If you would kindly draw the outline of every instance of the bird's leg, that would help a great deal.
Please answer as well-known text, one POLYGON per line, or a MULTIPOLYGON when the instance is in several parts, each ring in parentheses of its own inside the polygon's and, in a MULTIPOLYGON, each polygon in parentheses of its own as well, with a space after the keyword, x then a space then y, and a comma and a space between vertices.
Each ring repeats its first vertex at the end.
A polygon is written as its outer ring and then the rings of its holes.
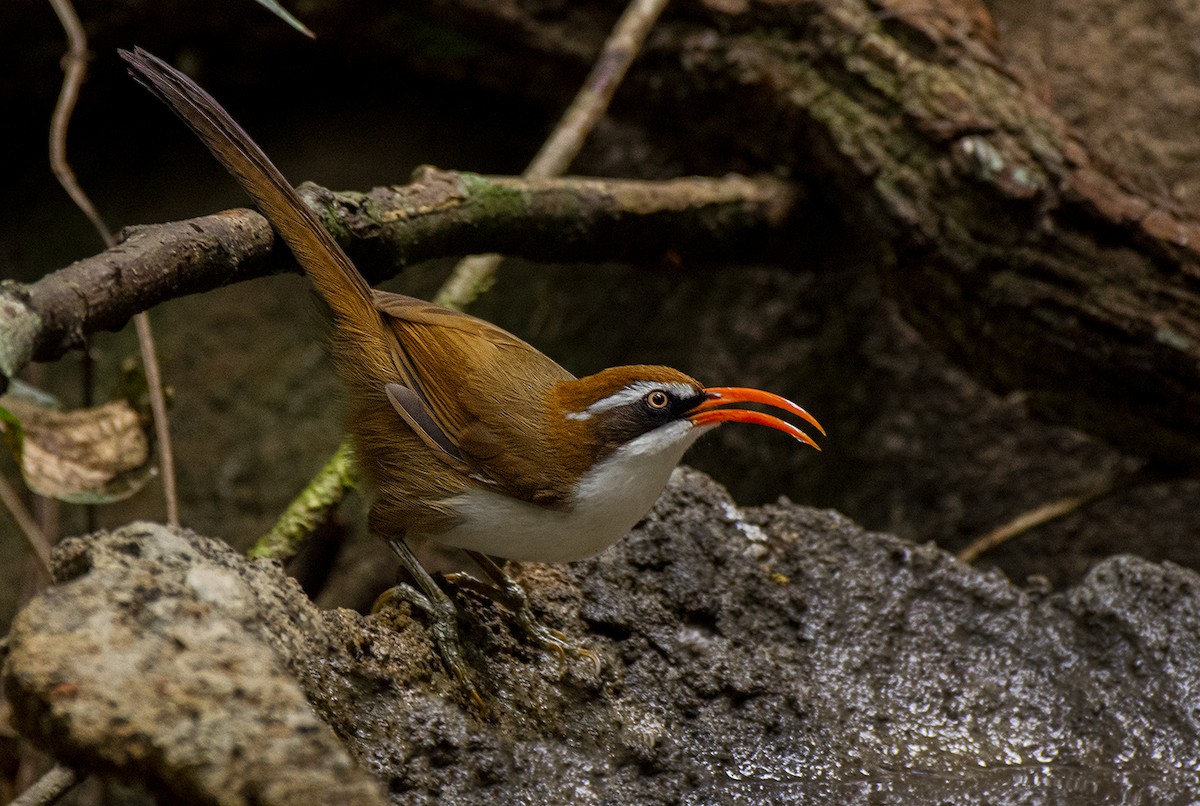
POLYGON ((542 647, 553 650, 562 656, 570 645, 565 634, 541 625, 533 615, 523 590, 515 582, 511 583, 516 588, 501 587, 478 578, 467 572, 453 572, 442 575, 445 581, 457 589, 471 591, 501 605, 513 613, 523 635, 528 639, 542 647))
POLYGON ((527 640, 545 649, 553 650, 562 658, 568 650, 575 651, 564 633, 542 626, 533 614, 524 591, 514 581, 504 587, 479 579, 467 572, 455 572, 442 575, 446 582, 461 590, 469 590, 501 605, 512 613, 521 632, 527 640))
POLYGON ((513 613, 518 626, 527 639, 543 648, 552 650, 563 657, 567 652, 591 661, 599 669, 599 659, 593 651, 572 644, 565 634, 557 630, 550 629, 541 624, 534 615, 526 593, 520 584, 513 580, 487 555, 476 551, 466 550, 468 554, 488 577, 490 582, 478 580, 468 574, 457 574, 448 576, 449 581, 475 591, 499 603, 513 613))
POLYGON ((455 679, 468 693, 473 703, 482 710, 484 702, 468 675, 467 666, 463 657, 457 625, 457 610, 452 600, 436 583, 420 563, 403 538, 388 537, 387 541, 403 567, 419 587, 420 591, 407 584, 401 583, 386 591, 377 600, 371 611, 376 611, 395 598, 403 599, 423 610, 430 618, 430 631, 442 660, 455 679))

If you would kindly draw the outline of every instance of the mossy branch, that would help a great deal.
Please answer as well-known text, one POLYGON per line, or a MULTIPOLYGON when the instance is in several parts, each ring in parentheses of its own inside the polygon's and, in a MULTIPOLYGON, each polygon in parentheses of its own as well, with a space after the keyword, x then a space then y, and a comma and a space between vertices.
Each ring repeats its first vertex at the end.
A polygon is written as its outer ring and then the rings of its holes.
MULTIPOLYGON (((423 168, 408 186, 377 188, 367 193, 337 193, 306 183, 302 192, 372 283, 390 277, 409 264, 432 258, 496 251, 537 260, 570 261, 634 260, 655 261, 670 253, 698 261, 746 253, 766 241, 793 209, 795 196, 789 185, 773 178, 687 178, 660 182, 586 179, 526 180, 423 168)), ((32 284, 0 282, 0 381, 14 375, 31 360, 52 361, 80 345, 87 333, 121 328, 134 314, 171 299, 294 268, 289 254, 262 215, 245 208, 184 221, 126 229, 119 245, 46 276, 32 284)))
POLYGON ((291 503, 269 533, 260 538, 248 554, 251 559, 263 558, 285 561, 296 555, 305 539, 324 521, 330 510, 339 503, 345 492, 357 486, 358 476, 353 459, 353 448, 347 439, 339 447, 314 478, 291 503))

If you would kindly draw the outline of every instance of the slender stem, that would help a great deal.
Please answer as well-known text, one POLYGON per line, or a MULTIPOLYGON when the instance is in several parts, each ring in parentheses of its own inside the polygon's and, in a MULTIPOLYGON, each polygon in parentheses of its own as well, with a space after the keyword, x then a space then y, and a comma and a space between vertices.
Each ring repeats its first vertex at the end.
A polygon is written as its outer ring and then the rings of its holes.
POLYGON ((668 0, 632 0, 606 41, 589 75, 551 134, 523 174, 526 178, 549 178, 564 174, 581 149, 584 142, 604 114, 614 94, 640 50, 648 34, 666 6, 668 0))
MULTIPOLYGON (((52 497, 34 494, 32 512, 40 532, 50 544, 56 542, 61 534, 60 519, 62 507, 62 502, 52 497)), ((26 575, 26 586, 29 591, 34 592, 41 590, 50 580, 46 575, 39 558, 37 562, 27 564, 26 575)), ((22 597, 21 606, 26 602, 22 597)))
POLYGON ((149 313, 143 312, 134 317, 135 327, 149 391, 156 436, 168 524, 176 528, 180 525, 179 510, 173 447, 162 379, 149 313))
POLYGON ((357 485, 357 474, 352 460, 353 450, 349 441, 345 440, 317 475, 291 503, 269 533, 260 538, 248 553, 251 558, 266 558, 285 562, 297 554, 307 536, 311 534, 348 490, 357 485))
POLYGON ((86 34, 69 0, 49 0, 67 36, 69 49, 63 60, 64 80, 51 120, 50 143, 50 164, 59 182, 75 204, 92 224, 107 247, 115 246, 115 238, 98 213, 90 199, 80 186, 67 158, 66 149, 67 131, 87 69, 88 55, 86 34))
MULTIPOLYGON (((585 140, 605 113, 614 94, 668 0, 633 0, 627 7, 605 43, 591 71, 550 135, 521 175, 528 179, 546 179, 559 176, 567 170, 580 151, 585 140)), ((433 299, 433 303, 458 310, 464 310, 491 287, 502 259, 498 253, 465 257, 461 260, 433 299)))
POLYGON ((1023 513, 997 528, 977 538, 956 554, 959 561, 969 564, 974 562, 981 555, 1041 525, 1071 513, 1092 502, 1115 491, 1121 484, 1122 479, 1114 478, 1104 481, 1093 489, 1080 495, 1065 497, 1045 504, 1023 513))
POLYGON ((77 772, 60 764, 53 767, 37 781, 12 801, 9 806, 49 806, 55 803, 76 785, 81 780, 77 772))
POLYGON ((52 543, 39 527, 33 516, 25 506, 17 493, 4 477, 0 476, 0 501, 10 513, 47 576, 51 576, 51 568, 50 555, 52 543))
POLYGON ((502 255, 494 253, 471 255, 460 259, 449 276, 431 300, 434 304, 460 311, 464 311, 494 284, 498 268, 502 260, 502 255))
MULTIPOLYGON (((70 0, 49 0, 67 36, 69 49, 64 59, 64 82, 52 116, 50 138, 50 162, 58 181, 76 205, 90 221, 108 249, 116 245, 116 240, 88 196, 80 186, 67 158, 66 145, 68 126, 87 70, 88 48, 86 34, 70 0)), ((179 520, 173 451, 159 365, 149 315, 143 311, 134 317, 139 347, 147 378, 152 413, 154 418, 167 514, 167 522, 178 527, 179 520)))

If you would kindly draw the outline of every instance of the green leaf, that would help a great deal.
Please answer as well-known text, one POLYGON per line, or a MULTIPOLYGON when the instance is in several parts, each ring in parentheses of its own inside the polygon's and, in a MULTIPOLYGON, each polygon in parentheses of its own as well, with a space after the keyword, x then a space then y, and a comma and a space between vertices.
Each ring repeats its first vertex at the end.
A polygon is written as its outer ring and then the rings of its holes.
POLYGON ((24 431, 19 419, 5 407, 0 406, 0 430, 3 434, 3 442, 16 461, 21 462, 22 444, 24 436, 24 431))
POLYGON ((315 34, 281 6, 274 0, 255 0, 260 4, 282 19, 298 31, 311 39, 315 39, 315 34))

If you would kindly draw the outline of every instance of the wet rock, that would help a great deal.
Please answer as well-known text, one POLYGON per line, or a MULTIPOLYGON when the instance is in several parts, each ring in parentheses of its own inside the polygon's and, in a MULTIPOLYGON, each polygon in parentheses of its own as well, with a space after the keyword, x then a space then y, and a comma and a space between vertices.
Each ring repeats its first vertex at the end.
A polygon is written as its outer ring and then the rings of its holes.
POLYGON ((865 531, 838 514, 786 504, 741 510, 707 476, 680 470, 657 507, 630 536, 599 557, 568 567, 526 565, 515 569, 546 622, 599 654, 601 667, 542 653, 517 639, 505 614, 469 593, 459 594, 466 658, 488 707, 481 716, 464 701, 433 654, 421 614, 402 607, 369 618, 348 610, 320 611, 271 562, 248 563, 216 541, 142 525, 74 542, 57 557, 62 581, 21 614, 4 674, 20 728, 57 755, 89 768, 115 770, 206 803, 245 789, 246 775, 299 784, 302 775, 370 797, 346 753, 377 778, 396 803, 788 802, 798 798, 959 803, 1122 798, 1127 802, 1165 802, 1190 796, 1200 764, 1200 656, 1200 577, 1184 569, 1126 558, 1111 559, 1065 595, 1021 590, 999 575, 965 567, 940 550, 865 531), (318 764, 313 747, 334 742, 314 711, 341 741, 318 764), (300 744, 284 755, 270 752, 271 742, 300 744), (288 708, 267 701, 267 692, 282 692, 288 708), (255 739, 234 739, 249 724, 255 739))

